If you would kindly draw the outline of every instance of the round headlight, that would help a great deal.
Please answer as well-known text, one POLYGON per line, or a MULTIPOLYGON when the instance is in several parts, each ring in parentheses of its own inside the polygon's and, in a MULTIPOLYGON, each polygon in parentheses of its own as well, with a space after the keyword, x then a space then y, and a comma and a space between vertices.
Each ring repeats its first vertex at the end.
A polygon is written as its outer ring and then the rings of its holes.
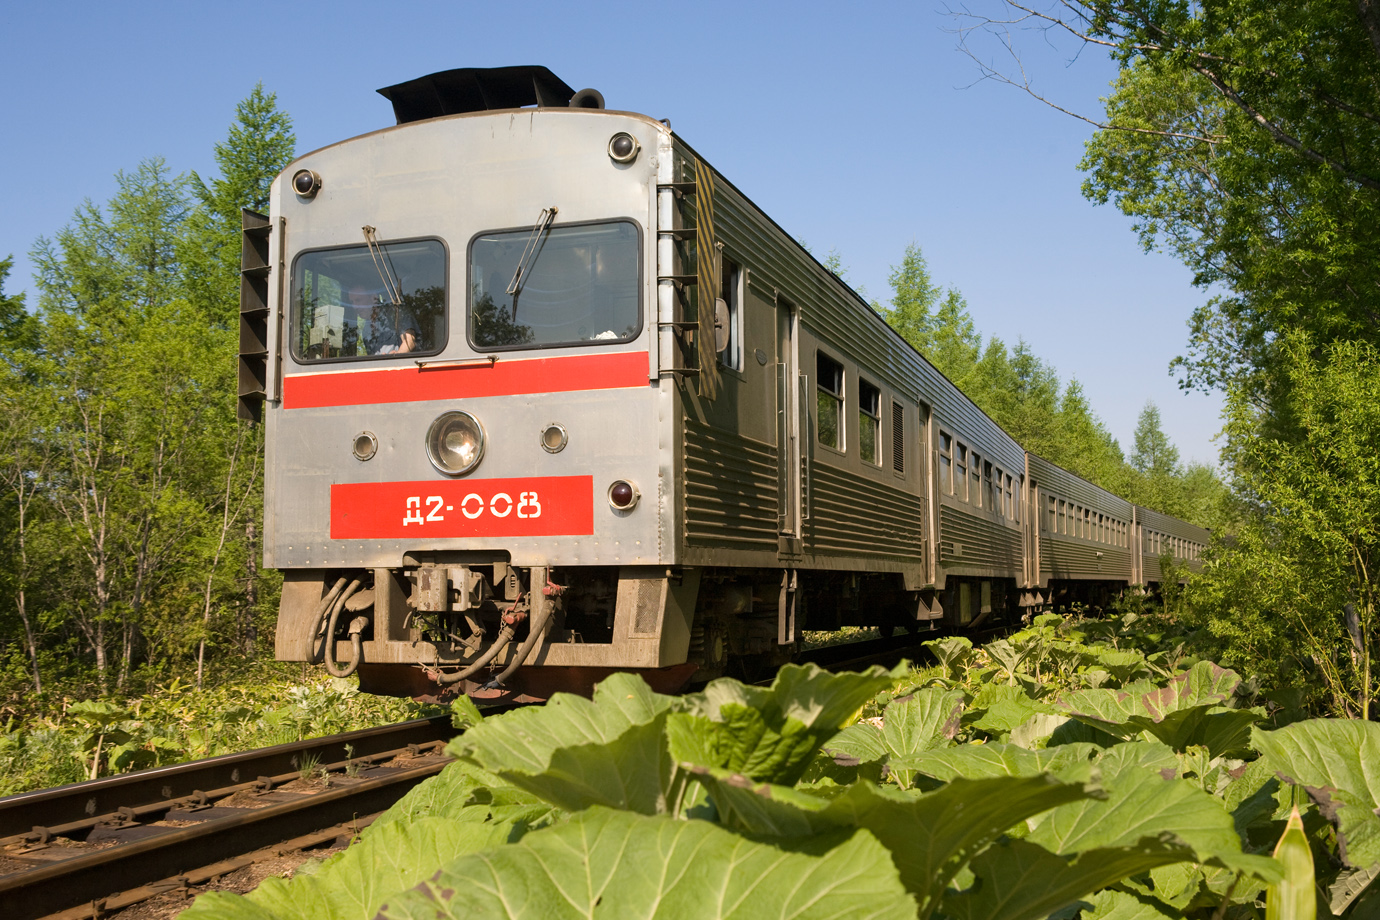
POLYGON ((312 170, 303 169, 296 172, 292 179, 292 185, 296 194, 304 198, 312 198, 322 186, 321 177, 312 170))
POLYGON ((631 163, 636 159, 640 149, 640 144, 633 136, 625 132, 620 132, 612 136, 608 144, 608 155, 617 163, 631 163))
POLYGON ((449 475, 462 475, 474 469, 482 458, 485 445, 484 431, 478 420, 468 413, 461 411, 450 411, 435 419, 428 430, 426 445, 429 459, 438 470, 449 475))

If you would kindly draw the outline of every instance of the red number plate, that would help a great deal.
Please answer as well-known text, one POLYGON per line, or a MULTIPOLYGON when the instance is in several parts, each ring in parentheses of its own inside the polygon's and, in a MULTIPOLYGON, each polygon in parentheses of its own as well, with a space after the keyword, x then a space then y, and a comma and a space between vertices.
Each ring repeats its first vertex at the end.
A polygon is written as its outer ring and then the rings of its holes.
POLYGON ((331 539, 491 537, 512 537, 569 535, 593 534, 593 476, 472 480, 341 484, 331 485, 331 539))

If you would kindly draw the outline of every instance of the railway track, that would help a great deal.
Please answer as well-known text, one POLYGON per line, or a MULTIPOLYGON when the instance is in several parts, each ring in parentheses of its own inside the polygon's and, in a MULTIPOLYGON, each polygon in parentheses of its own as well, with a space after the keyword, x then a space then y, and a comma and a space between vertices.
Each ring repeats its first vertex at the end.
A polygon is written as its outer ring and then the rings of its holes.
MULTIPOLYGON (((191 889, 256 863, 349 840, 420 782, 445 767, 444 745, 455 733, 448 717, 437 717, 256 750, 0 798, 0 900, 8 920, 97 918, 106 916, 162 894, 191 889)), ((921 644, 935 634, 919 633, 818 648, 798 656, 832 670, 856 670, 875 664, 892 666, 904 658, 923 661, 931 657, 921 644)))
POLYGON ((332 736, 29 793, 0 799, 0 899, 6 919, 101 917, 167 891, 190 888, 258 861, 350 838, 419 782, 439 772, 445 766, 444 744, 456 733, 446 716, 332 736))

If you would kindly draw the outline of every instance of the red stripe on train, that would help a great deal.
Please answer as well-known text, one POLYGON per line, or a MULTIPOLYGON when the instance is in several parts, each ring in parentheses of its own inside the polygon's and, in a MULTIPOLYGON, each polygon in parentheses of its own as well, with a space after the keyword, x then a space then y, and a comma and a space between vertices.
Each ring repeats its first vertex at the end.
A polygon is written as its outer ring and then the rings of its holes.
POLYGON ((283 407, 293 409, 357 405, 635 387, 648 385, 648 352, 622 352, 609 354, 582 355, 525 359, 499 359, 491 365, 483 363, 378 369, 286 376, 283 381, 283 407))

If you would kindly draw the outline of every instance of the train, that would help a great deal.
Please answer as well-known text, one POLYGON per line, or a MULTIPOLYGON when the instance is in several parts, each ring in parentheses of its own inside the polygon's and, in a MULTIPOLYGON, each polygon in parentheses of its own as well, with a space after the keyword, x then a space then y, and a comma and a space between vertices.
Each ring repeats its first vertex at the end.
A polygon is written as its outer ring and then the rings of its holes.
POLYGON ((264 565, 284 573, 275 647, 279 660, 324 662, 333 675, 357 674, 361 690, 426 699, 531 700, 588 688, 611 671, 638 671, 658 690, 790 660, 806 631, 969 629, 1075 601, 1097 606, 1128 586, 1157 586, 1167 557, 1197 569, 1208 531, 1125 500, 1022 448, 831 272, 660 119, 607 108, 597 90, 576 91, 543 66, 447 70, 381 89, 397 123, 299 156, 273 181, 268 215, 244 211, 238 415, 264 427, 264 565))

